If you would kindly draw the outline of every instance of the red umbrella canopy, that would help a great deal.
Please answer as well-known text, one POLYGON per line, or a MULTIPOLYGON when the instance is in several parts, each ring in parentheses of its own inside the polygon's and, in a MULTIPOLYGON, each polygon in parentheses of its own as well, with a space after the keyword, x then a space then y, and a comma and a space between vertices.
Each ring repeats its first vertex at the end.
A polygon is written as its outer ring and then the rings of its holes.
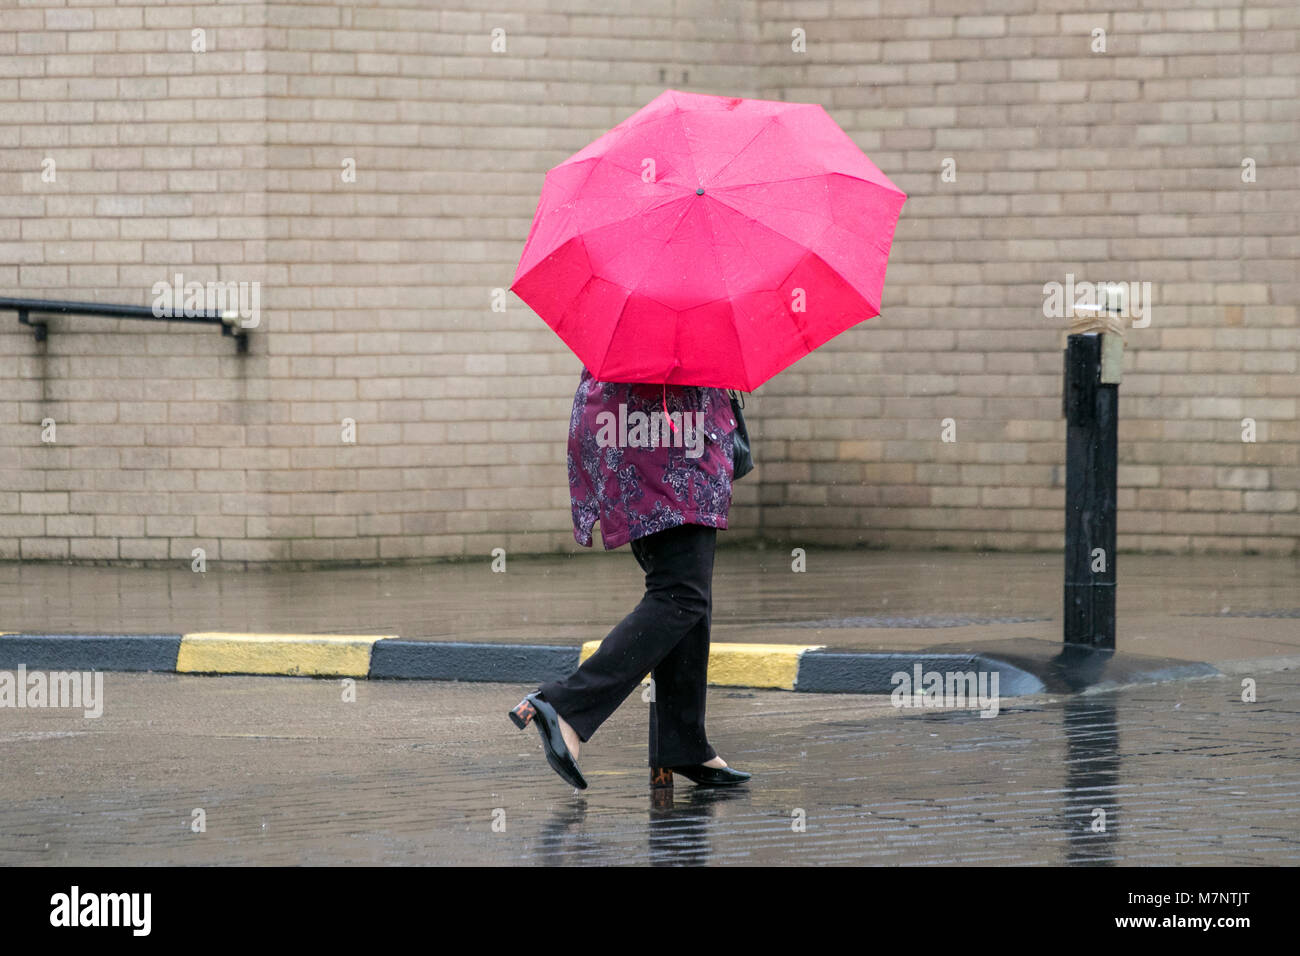
POLYGON ((878 314, 889 251, 905 196, 818 105, 710 96, 667 90, 641 110, 547 173, 535 217, 511 288, 569 345, 598 381, 709 386, 749 391, 848 328, 878 314))

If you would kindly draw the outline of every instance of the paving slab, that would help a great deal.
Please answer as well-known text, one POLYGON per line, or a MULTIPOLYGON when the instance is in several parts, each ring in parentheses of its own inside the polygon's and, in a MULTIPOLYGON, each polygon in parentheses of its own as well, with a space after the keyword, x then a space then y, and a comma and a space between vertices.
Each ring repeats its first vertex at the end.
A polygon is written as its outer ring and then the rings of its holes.
POLYGON ((849 864, 1300 865, 1300 670, 1253 669, 1257 700, 1242 702, 1242 677, 1217 677, 1091 693, 1017 698, 988 719, 969 709, 895 709, 887 698, 733 690, 709 692, 710 740, 730 763, 756 774, 745 788, 706 791, 681 781, 666 801, 648 790, 647 707, 635 692, 583 749, 579 759, 592 787, 578 795, 547 768, 536 732, 516 730, 505 717, 527 685, 376 681, 348 683, 327 679, 107 673, 101 718, 62 709, 0 709, 0 865, 423 864, 467 865, 574 864, 603 865, 849 864))

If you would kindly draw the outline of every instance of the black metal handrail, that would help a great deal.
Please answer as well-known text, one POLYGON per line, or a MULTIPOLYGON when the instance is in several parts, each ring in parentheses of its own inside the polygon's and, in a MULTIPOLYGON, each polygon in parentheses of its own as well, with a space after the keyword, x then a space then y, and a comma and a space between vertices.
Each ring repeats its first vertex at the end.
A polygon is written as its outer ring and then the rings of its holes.
POLYGON ((238 353, 247 353, 248 333, 240 326, 238 313, 231 311, 204 310, 194 315, 174 311, 157 314, 150 306, 117 305, 41 299, 0 297, 0 311, 14 311, 18 313, 19 322, 32 328, 38 343, 47 339, 47 323, 30 321, 31 314, 83 315, 124 319, 180 322, 221 325, 222 336, 233 336, 236 340, 238 353))

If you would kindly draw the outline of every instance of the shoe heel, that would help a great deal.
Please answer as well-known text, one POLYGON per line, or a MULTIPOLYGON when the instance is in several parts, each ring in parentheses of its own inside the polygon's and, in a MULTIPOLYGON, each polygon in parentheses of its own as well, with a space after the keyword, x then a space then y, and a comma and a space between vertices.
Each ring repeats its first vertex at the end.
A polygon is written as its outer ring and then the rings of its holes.
POLYGON ((652 790, 673 788, 673 772, 670 768, 651 768, 650 779, 650 787, 652 790))
POLYGON ((528 724, 536 715, 536 709, 530 700, 525 699, 509 712, 509 716, 512 722, 520 729, 524 729, 528 724))

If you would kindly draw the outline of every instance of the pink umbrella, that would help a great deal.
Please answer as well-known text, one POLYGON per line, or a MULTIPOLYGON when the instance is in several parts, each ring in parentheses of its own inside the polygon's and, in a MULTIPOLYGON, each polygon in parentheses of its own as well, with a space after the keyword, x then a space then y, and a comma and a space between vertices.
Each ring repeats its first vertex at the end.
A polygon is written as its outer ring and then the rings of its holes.
POLYGON ((570 347, 598 381, 663 383, 751 390, 849 327, 879 314, 887 261, 897 220, 906 198, 818 105, 708 96, 669 90, 547 174, 531 230, 511 287, 570 347))

